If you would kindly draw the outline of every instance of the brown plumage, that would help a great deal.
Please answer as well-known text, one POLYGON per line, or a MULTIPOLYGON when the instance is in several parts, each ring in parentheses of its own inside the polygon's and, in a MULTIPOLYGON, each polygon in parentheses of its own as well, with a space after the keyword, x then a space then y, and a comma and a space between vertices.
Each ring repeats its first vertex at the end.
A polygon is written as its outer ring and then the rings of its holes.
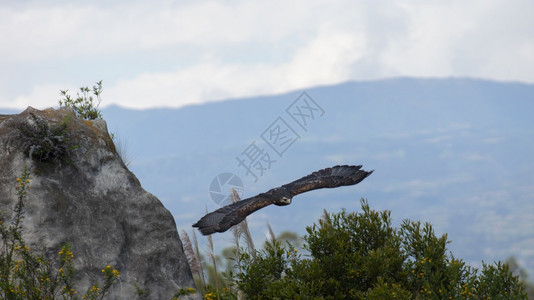
POLYGON ((373 171, 368 172, 361 169, 361 165, 357 166, 340 165, 320 170, 302 178, 277 188, 272 189, 267 192, 223 207, 206 215, 192 226, 199 229, 203 235, 209 235, 216 232, 223 232, 235 225, 240 223, 249 215, 262 208, 272 204, 283 206, 290 204, 293 196, 312 190, 324 188, 332 188, 357 184, 370 175, 373 171))

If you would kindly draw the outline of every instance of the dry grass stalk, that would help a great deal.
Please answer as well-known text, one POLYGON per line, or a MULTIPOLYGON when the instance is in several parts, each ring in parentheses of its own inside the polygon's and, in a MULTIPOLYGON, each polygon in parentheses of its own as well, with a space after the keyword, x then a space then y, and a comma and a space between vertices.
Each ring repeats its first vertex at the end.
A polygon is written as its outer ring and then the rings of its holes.
POLYGON ((200 271, 200 266, 199 261, 193 249, 193 246, 189 237, 186 231, 182 229, 182 237, 185 255, 186 255, 190 268, 194 276, 201 276, 200 271))
MULTIPOLYGON (((234 235, 234 239, 237 235, 237 239, 238 239, 242 236, 244 237, 245 241, 247 244, 247 248, 254 258, 256 257, 256 251, 250 231, 248 225, 247 220, 245 219, 239 224, 233 227, 235 228, 234 235)), ((232 189, 232 193, 230 197, 233 203, 234 203, 241 200, 239 195, 237 191, 234 189, 232 189)), ((236 244, 239 245, 238 241, 236 244)))

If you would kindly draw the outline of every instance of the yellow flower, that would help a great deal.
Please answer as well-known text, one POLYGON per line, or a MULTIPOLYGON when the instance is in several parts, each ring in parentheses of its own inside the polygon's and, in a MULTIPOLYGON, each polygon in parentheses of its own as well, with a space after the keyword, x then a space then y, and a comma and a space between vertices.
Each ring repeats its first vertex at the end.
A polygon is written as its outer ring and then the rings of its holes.
POLYGON ((120 277, 120 274, 118 270, 114 269, 113 271, 112 269, 112 273, 115 277, 119 278, 117 277, 120 277))

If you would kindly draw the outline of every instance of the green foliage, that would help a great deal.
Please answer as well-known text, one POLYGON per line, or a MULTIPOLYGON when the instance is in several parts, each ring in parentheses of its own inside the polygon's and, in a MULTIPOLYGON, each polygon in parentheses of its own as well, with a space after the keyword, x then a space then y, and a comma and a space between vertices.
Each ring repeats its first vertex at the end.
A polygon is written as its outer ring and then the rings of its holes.
POLYGON ((385 282, 379 277, 376 285, 365 294, 365 299, 373 300, 392 299, 407 299, 405 300, 411 299, 411 293, 403 288, 400 284, 389 284, 385 282))
POLYGON ((192 288, 183 288, 179 290, 178 290, 173 297, 172 300, 178 300, 180 296, 189 295, 196 293, 196 290, 192 288))
MULTIPOLYGON (((5 225, 3 220, 0 220, 0 234, 1 238, 0 249, 0 299, 78 299, 78 293, 74 288, 75 270, 73 264, 74 255, 71 250, 71 245, 67 242, 58 253, 57 263, 53 263, 42 255, 38 256, 32 253, 22 237, 22 226, 24 202, 24 198, 28 192, 30 181, 29 173, 26 168, 21 177, 17 179, 16 193, 18 200, 14 212, 14 218, 10 225, 5 225)), ((108 266, 102 270, 104 274, 104 286, 101 290, 96 283, 83 295, 81 299, 103 299, 106 293, 116 281, 120 273, 114 268, 108 266)))
POLYGON ((307 248, 310 252, 318 269, 319 276, 329 278, 322 287, 323 293, 348 297, 353 294, 370 289, 377 283, 377 279, 381 278, 386 282, 406 282, 407 274, 403 266, 405 255, 402 250, 402 242, 400 238, 392 227, 390 213, 386 211, 380 213, 371 211, 366 203, 362 203, 363 211, 360 215, 343 211, 338 214, 331 215, 326 214, 324 220, 307 228, 308 235, 305 237, 307 248))
POLYGON ((10 125, 20 131, 19 138, 22 145, 22 149, 25 154, 34 159, 41 162, 48 162, 58 164, 64 161, 68 161, 68 150, 70 150, 68 143, 68 136, 67 136, 69 117, 67 117, 60 122, 52 126, 42 119, 38 117, 33 113, 29 113, 33 122, 24 122, 10 125))
POLYGON ((81 87, 79 93, 78 91, 75 98, 74 98, 68 94, 68 90, 60 90, 60 94, 65 98, 59 100, 59 105, 73 108, 79 118, 88 120, 92 120, 102 118, 101 111, 97 108, 100 104, 101 100, 102 86, 102 80, 97 82, 92 88, 92 90, 87 87, 81 87), (95 100, 99 101, 97 104, 95 100), (92 97, 96 97, 96 99, 92 97))
POLYGON ((510 272, 508 265, 498 262, 494 265, 489 265, 484 263, 481 272, 481 276, 475 280, 473 288, 476 292, 477 297, 484 299, 493 299, 499 296, 508 299, 526 299, 526 293, 519 293, 515 287, 519 285, 519 279, 510 272))
POLYGON ((469 267, 461 260, 455 258, 447 252, 447 235, 436 236, 431 225, 405 220, 399 228, 392 227, 389 211, 377 212, 370 209, 366 201, 362 200, 362 213, 348 213, 344 211, 331 215, 327 214, 317 223, 307 228, 304 247, 309 253, 301 256, 292 246, 283 247, 276 240, 268 243, 265 249, 261 250, 254 256, 244 251, 240 251, 237 268, 240 272, 231 275, 236 291, 241 291, 250 298, 315 299, 480 299, 526 299, 523 285, 519 282, 518 277, 512 275, 506 264, 483 265, 480 271, 469 267))
POLYGON ((278 294, 279 290, 273 286, 280 285, 284 272, 289 268, 291 261, 290 256, 295 252, 286 252, 276 240, 271 243, 267 243, 265 249, 260 250, 256 258, 246 252, 241 253, 241 259, 239 268, 242 272, 237 275, 239 279, 239 289, 248 295, 255 295, 268 298, 272 298, 278 294), (277 294, 272 294, 273 291, 277 294))
POLYGON ((135 293, 139 298, 143 298, 143 297, 147 296, 147 295, 149 291, 148 289, 144 289, 140 287, 136 282, 134 285, 136 290, 135 293))

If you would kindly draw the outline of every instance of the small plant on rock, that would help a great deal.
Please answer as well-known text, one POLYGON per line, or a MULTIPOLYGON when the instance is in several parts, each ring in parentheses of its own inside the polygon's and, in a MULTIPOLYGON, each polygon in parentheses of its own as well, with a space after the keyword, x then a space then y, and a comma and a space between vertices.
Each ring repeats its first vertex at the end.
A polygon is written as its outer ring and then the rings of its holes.
POLYGON ((65 98, 59 99, 59 105, 62 107, 69 107, 73 108, 77 116, 82 119, 91 120, 102 118, 102 114, 98 107, 101 101, 102 85, 102 80, 100 80, 90 89, 87 87, 81 87, 75 98, 69 95, 67 90, 60 90, 60 94, 65 98))
MULTIPOLYGON (((53 263, 42 255, 38 256, 32 253, 22 236, 22 227, 24 199, 30 187, 29 171, 25 169, 21 177, 17 178, 16 194, 18 199, 14 211, 14 218, 10 225, 5 225, 4 220, 0 220, 0 299, 11 299, 15 300, 30 299, 79 299, 78 294, 74 287, 75 270, 73 264, 74 255, 71 250, 71 246, 68 242, 59 250, 57 262, 53 263)), ((108 266, 101 270, 104 274, 104 283, 102 289, 96 283, 83 295, 81 299, 103 299, 106 293, 116 281, 120 274, 115 268, 108 266)))
POLYGON ((30 112, 31 121, 11 125, 20 131, 20 140, 22 144, 23 152, 30 157, 42 162, 61 163, 61 161, 65 161, 68 157, 67 132, 69 119, 68 117, 55 125, 51 126, 44 120, 38 117, 33 113, 30 112))

